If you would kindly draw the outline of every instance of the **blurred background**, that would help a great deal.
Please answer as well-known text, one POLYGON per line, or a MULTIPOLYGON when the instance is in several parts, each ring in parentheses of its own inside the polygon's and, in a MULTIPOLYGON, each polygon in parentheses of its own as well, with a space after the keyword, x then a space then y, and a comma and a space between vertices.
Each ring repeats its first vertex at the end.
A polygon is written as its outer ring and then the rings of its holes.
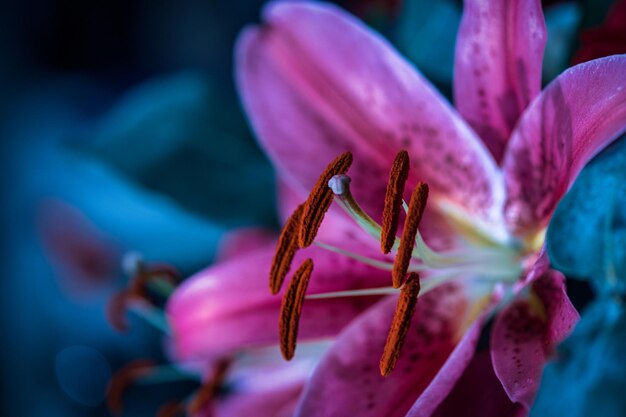
MULTIPOLYGON (((161 333, 131 316, 131 331, 122 335, 113 330, 106 319, 107 300, 127 282, 119 262, 125 252, 137 251, 148 261, 169 263, 186 276, 212 263, 224 234, 245 226, 276 227, 273 170, 255 142, 239 106, 233 80, 232 50, 237 34, 244 25, 258 22, 262 0, 103 1, 47 0, 4 3, 0 15, 0 108, 3 250, 1 293, 3 416, 109 416, 103 401, 110 374, 133 358, 152 358, 164 362, 161 333)), ((462 8, 461 0, 345 0, 337 3, 355 13, 393 42, 445 94, 450 98, 454 42, 462 8)), ((544 1, 549 38, 544 67, 544 83, 573 63, 625 51, 624 0, 544 1)), ((126 415, 153 415, 158 406, 174 392, 188 392, 184 383, 173 386, 132 388, 126 415)), ((574 294, 583 305, 586 293, 584 288, 574 294)))

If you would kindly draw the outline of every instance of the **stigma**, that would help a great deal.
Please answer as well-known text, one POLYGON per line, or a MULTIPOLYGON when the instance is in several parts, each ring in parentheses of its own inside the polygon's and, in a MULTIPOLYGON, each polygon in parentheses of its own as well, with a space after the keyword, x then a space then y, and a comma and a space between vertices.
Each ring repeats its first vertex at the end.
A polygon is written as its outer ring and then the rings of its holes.
POLYGON ((399 297, 386 345, 382 353, 380 366, 383 377, 391 373, 400 352, 420 295, 448 282, 468 280, 495 284, 515 285, 527 263, 525 246, 509 236, 496 233, 480 219, 466 212, 463 208, 436 195, 432 196, 428 184, 419 181, 412 190, 408 204, 403 198, 410 169, 409 154, 403 150, 396 155, 390 170, 380 224, 361 207, 350 190, 351 178, 348 173, 353 158, 349 152, 340 155, 323 171, 306 201, 297 208, 284 227, 277 246, 270 274, 270 286, 272 294, 277 294, 290 269, 290 265, 297 251, 304 249, 312 244, 390 273, 390 286, 383 287, 306 295, 306 287, 312 274, 314 260, 309 259, 294 275, 289 289, 284 296, 279 327, 280 342, 284 357, 289 360, 295 353, 298 321, 303 302, 307 299, 332 298, 393 294, 399 297), (333 200, 366 233, 379 242, 385 260, 374 259, 316 240, 317 233, 333 200), (424 239, 420 227, 427 205, 444 217, 455 238, 455 248, 444 251, 432 249, 424 239), (402 231, 398 237, 398 230, 402 223, 402 231))

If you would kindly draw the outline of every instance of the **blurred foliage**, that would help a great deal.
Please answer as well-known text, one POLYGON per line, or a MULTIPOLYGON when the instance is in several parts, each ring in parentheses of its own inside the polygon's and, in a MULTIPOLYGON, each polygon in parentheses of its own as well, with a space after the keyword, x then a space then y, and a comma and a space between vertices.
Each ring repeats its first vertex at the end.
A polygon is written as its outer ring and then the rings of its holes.
POLYGON ((548 34, 548 38, 545 50, 542 71, 542 77, 545 84, 553 79, 570 66, 571 56, 577 43, 578 31, 582 13, 581 6, 575 2, 561 2, 545 9, 545 17, 548 34))
POLYGON ((155 192, 168 196, 183 207, 223 226, 275 225, 275 201, 272 168, 253 141, 236 101, 230 96, 222 92, 217 84, 201 73, 188 71, 150 80, 127 92, 99 124, 89 148, 95 155, 114 166, 132 180, 155 192))
POLYGON ((392 40, 402 53, 412 61, 420 71, 440 89, 446 96, 451 97, 454 57, 454 50, 458 28, 462 14, 462 2, 455 0, 405 0, 398 18, 396 28, 392 35, 392 40))
POLYGON ((591 281, 599 293, 626 292, 626 209, 626 140, 622 138, 610 146, 593 159, 583 170, 570 190, 557 207, 547 232, 547 248, 553 267, 560 270, 570 277, 591 281))
POLYGON ((624 299, 619 300, 603 297, 586 308, 572 335, 558 347, 557 359, 546 366, 537 398, 529 416, 534 417, 564 416, 573 417, 601 416, 606 417, 623 417, 626 410, 626 398, 624 391, 626 384, 626 362, 623 355, 626 350, 626 311, 623 304, 624 299))

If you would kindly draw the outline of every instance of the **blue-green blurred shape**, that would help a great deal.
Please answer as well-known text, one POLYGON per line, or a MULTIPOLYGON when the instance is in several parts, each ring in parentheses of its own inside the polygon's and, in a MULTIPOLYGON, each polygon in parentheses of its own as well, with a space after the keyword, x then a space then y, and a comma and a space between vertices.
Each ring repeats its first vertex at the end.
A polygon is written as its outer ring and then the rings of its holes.
POLYGON ((599 293, 625 293, 626 289, 626 141, 622 138, 606 149, 591 161, 580 174, 572 188, 558 206, 550 224, 547 235, 547 249, 553 267, 563 272, 569 277, 591 281, 599 293))
POLYGON ((273 175, 271 166, 252 139, 237 102, 227 91, 226 87, 217 85, 207 76, 198 72, 188 71, 151 80, 127 92, 103 119, 97 130, 91 151, 115 167, 132 180, 160 194, 167 195, 183 207, 223 226, 242 226, 274 223, 275 208, 273 175))
POLYGON ((583 311, 581 319, 572 335, 559 346, 557 359, 546 366, 536 402, 531 413, 531 417, 566 415, 570 417, 597 416, 616 417, 626 415, 626 323, 626 311, 624 307, 626 287, 626 142, 622 137, 598 155, 585 167, 568 193, 558 206, 549 227, 547 235, 547 248, 552 266, 564 272, 568 277, 589 281, 597 292, 597 298, 583 311))
POLYGON ((450 89, 453 74, 454 54, 457 33, 462 13, 462 3, 454 0, 405 0, 403 4, 393 36, 393 41, 402 53, 413 62, 426 77, 432 81, 442 90, 450 89))
POLYGON ((620 417, 626 415, 626 312, 622 302, 607 298, 601 298, 590 305, 584 312, 581 320, 570 337, 558 349, 557 359, 545 368, 539 392, 530 417, 548 417, 557 416, 580 417, 596 416, 609 417, 620 417))

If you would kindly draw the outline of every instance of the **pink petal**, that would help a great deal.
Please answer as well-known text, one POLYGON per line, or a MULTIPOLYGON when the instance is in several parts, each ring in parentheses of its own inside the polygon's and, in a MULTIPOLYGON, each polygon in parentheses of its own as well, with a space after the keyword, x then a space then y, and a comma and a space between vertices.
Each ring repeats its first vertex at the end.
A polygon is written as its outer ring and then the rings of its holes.
POLYGON ((520 403, 528 409, 533 402, 540 380, 544 364, 558 343, 570 333, 579 316, 566 294, 563 274, 553 270, 549 270, 532 283, 532 291, 537 297, 533 303, 526 299, 519 298, 499 314, 495 321, 491 336, 491 354, 495 372, 511 401, 520 403))
POLYGON ((260 28, 249 28, 240 37, 237 49, 238 85, 244 104, 257 135, 284 178, 295 188, 307 192, 326 165, 339 153, 350 149, 356 160, 350 172, 354 194, 368 212, 376 218, 380 216, 390 166, 396 153, 405 147, 410 153, 413 167, 408 186, 415 185, 419 179, 428 183, 435 195, 442 194, 474 211, 484 213, 492 209, 502 191, 495 163, 484 146, 445 100, 381 37, 337 7, 321 3, 273 2, 264 12, 266 24, 260 28))
POLYGON ((458 417, 521 417, 526 415, 526 410, 521 406, 512 402, 504 391, 500 382, 494 373, 489 353, 487 350, 477 353, 445 401, 438 407, 434 417, 447 417, 451 416, 458 417))
POLYGON ((227 398, 223 403, 219 405, 215 414, 216 417, 246 417, 250 416, 265 417, 292 417, 300 394, 302 390, 302 385, 288 386, 249 392, 241 393, 233 397, 227 398))
POLYGON ((553 270, 546 272, 542 278, 537 280, 533 284, 533 289, 541 300, 547 313, 548 319, 548 325, 545 337, 549 346, 548 353, 552 353, 551 350, 566 337, 570 334, 580 317, 578 312, 572 304, 566 292, 564 276, 560 272, 553 270))
POLYGON ((547 224, 556 205, 572 183, 586 162, 601 150, 626 129, 626 91, 624 79, 626 72, 626 55, 619 55, 588 62, 571 68, 554 80, 531 105, 522 117, 512 137, 504 159, 504 166, 507 194, 505 217, 511 228, 519 233, 539 229, 547 224))
POLYGON ((238 373, 228 381, 229 390, 216 405, 215 417, 292 417, 299 397, 310 372, 309 367, 296 363, 291 363, 280 367, 261 369, 250 369, 238 373))
POLYGON ((487 316, 487 310, 472 324, 450 355, 435 377, 413 405, 407 415, 407 417, 426 417, 431 416, 448 395, 464 372, 469 363, 472 361, 481 331, 487 316))
POLYGON ((462 115, 482 138, 498 162, 502 158, 509 136, 519 117, 530 102, 539 93, 541 86, 541 74, 543 54, 547 36, 540 0, 466 0, 456 48, 454 80, 455 105, 462 115))
POLYGON ((420 297, 409 333, 397 364, 391 375, 385 378, 380 375, 379 363, 396 303, 396 297, 389 297, 373 307, 353 322, 338 338, 317 367, 305 391, 297 413, 298 417, 353 416, 404 416, 422 393, 429 392, 432 398, 423 401, 424 409, 433 409, 455 382, 454 378, 432 390, 428 388, 448 359, 461 369, 470 360, 479 334, 479 325, 473 327, 455 350, 463 331, 471 324, 463 321, 472 304, 461 286, 446 284, 420 297))
MULTIPOLYGON (((271 296, 268 285, 269 270, 274 251, 274 245, 263 249, 247 253, 226 262, 210 267, 187 280, 176 291, 167 305, 168 318, 174 335, 173 356, 181 361, 207 358, 217 354, 245 348, 278 344, 278 320, 281 301, 281 295, 271 296)), ((315 265, 308 292, 309 294, 355 289, 388 286, 390 281, 389 273, 359 264, 352 260, 326 251, 316 247, 312 247, 295 256, 293 271, 307 257, 313 257, 315 265)), ((299 340, 331 336, 339 331, 358 314, 376 301, 380 297, 350 297, 329 299, 305 300, 300 323, 299 340)))

